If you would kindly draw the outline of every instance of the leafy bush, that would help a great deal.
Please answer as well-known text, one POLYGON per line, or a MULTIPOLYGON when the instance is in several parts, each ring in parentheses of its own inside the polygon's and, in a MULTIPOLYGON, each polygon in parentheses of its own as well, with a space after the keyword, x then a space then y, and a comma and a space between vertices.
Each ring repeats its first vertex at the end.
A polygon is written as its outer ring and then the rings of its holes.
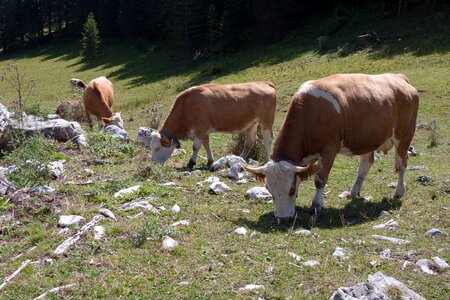
POLYGON ((115 158, 124 158, 125 156, 134 157, 136 152, 136 147, 132 144, 128 144, 117 138, 112 138, 109 134, 105 135, 101 133, 97 132, 89 132, 87 135, 88 151, 98 159, 115 158))
POLYGON ((38 116, 41 117, 46 118, 51 112, 47 109, 41 106, 42 105, 38 102, 33 102, 31 103, 27 103, 24 108, 24 112, 30 115, 38 116))
MULTIPOLYGON (((264 160, 265 156, 265 151, 264 144, 262 138, 261 128, 258 126, 257 135, 257 139, 248 157, 255 160, 260 161, 264 160)), ((245 132, 240 132, 242 133, 232 135, 232 140, 228 143, 227 148, 227 152, 237 155, 240 155, 244 148, 245 140, 245 132)))
POLYGON ((10 153, 5 156, 5 161, 7 164, 15 166, 15 170, 8 175, 8 179, 15 183, 20 187, 28 187, 40 185, 47 183, 51 177, 47 165, 55 157, 56 153, 55 145, 44 138, 40 136, 37 136, 26 139, 19 143, 17 143, 15 149, 10 153))

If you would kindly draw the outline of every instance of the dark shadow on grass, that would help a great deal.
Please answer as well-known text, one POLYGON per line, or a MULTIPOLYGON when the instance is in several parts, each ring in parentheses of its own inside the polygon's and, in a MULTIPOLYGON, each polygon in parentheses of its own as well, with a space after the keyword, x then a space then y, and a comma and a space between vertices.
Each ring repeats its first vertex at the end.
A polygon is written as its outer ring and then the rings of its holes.
POLYGON ((402 202, 394 198, 383 198, 381 202, 368 202, 361 198, 356 198, 347 203, 344 208, 339 209, 335 208, 323 208, 321 214, 315 219, 310 217, 309 207, 302 207, 296 206, 296 211, 297 215, 295 222, 291 221, 284 224, 278 224, 272 212, 261 215, 257 222, 243 218, 239 218, 235 223, 240 226, 245 226, 250 229, 265 233, 276 231, 286 231, 291 228, 296 229, 306 228, 308 229, 315 228, 330 229, 356 225, 371 221, 378 218, 382 210, 386 211, 395 210, 401 207, 402 202))

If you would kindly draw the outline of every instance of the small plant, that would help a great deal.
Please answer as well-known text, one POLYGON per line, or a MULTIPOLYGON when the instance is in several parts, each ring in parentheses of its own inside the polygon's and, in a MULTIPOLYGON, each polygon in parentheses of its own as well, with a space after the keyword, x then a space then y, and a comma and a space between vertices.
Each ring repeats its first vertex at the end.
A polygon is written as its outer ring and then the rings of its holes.
POLYGON ((81 43, 82 41, 82 50, 81 55, 86 59, 91 59, 96 57, 101 54, 100 41, 100 36, 96 21, 95 22, 94 14, 90 13, 87 18, 87 19, 83 27, 81 43))
POLYGON ((141 247, 146 240, 152 240, 157 241, 161 240, 166 235, 173 235, 176 230, 174 227, 166 227, 162 228, 158 223, 158 219, 154 216, 150 216, 142 225, 140 229, 137 233, 132 236, 132 242, 135 247, 141 247))
MULTIPOLYGON (((261 129, 262 128, 258 127, 257 134, 257 138, 254 146, 253 146, 248 158, 254 159, 255 160, 260 161, 264 160, 265 156, 265 149, 264 144, 262 138, 261 129)), ((232 140, 228 143, 227 148, 228 152, 233 154, 238 155, 243 151, 245 142, 245 132, 240 133, 232 136, 232 140)))
POLYGON ((428 137, 429 143, 428 148, 433 148, 439 145, 440 143, 440 136, 438 132, 439 129, 436 123, 436 120, 433 120, 430 124, 430 134, 429 139, 428 137))
POLYGON ((88 151, 98 159, 115 158, 123 158, 126 156, 133 157, 136 152, 136 148, 134 145, 125 143, 119 139, 113 138, 109 135, 105 135, 101 133, 97 132, 89 132, 87 135, 88 151))
POLYGON ((46 118, 49 113, 51 112, 44 108, 43 108, 39 102, 38 102, 27 103, 25 107, 24 108, 24 112, 28 114, 33 115, 44 118, 46 118))
POLYGON ((170 181, 173 177, 174 173, 172 168, 150 161, 147 153, 143 151, 137 155, 135 159, 135 164, 137 165, 136 176, 141 180, 145 180, 150 178, 157 182, 165 182, 170 181))
POLYGON ((162 113, 160 111, 159 106, 155 103, 157 102, 153 102, 153 103, 150 108, 150 109, 147 110, 147 112, 149 116, 149 124, 148 122, 149 127, 154 129, 158 129, 161 124, 162 117, 162 113))

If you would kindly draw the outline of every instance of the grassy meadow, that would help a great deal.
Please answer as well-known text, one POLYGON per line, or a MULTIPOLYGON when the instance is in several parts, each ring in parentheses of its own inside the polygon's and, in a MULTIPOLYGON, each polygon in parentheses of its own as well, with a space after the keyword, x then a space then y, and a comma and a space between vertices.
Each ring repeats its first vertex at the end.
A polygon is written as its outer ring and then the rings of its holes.
MULTIPOLYGON (((164 45, 149 44, 137 48, 134 41, 108 41, 103 44, 105 55, 90 61, 83 61, 79 55, 80 45, 76 42, 60 42, 1 56, 0 67, 15 63, 38 83, 27 101, 38 104, 42 111, 53 113, 58 103, 73 97, 69 79, 76 76, 86 82, 103 74, 113 82, 116 94, 115 111, 122 111, 126 129, 133 141, 139 126, 148 126, 150 119, 147 109, 155 102, 165 117, 179 91, 194 85, 211 82, 220 83, 269 80, 276 84, 278 100, 275 133, 279 130, 292 95, 304 81, 338 73, 360 72, 372 74, 390 72, 405 74, 421 94, 418 122, 436 122, 437 130, 418 129, 412 143, 420 155, 409 158, 408 165, 426 168, 406 171, 406 196, 399 201, 392 199, 394 190, 387 185, 395 180, 393 151, 374 164, 361 193, 373 197, 371 201, 341 199, 338 195, 351 187, 357 173, 359 159, 338 156, 325 189, 324 210, 316 222, 311 222, 308 212, 315 190, 312 180, 302 183, 297 201, 298 219, 287 225, 279 226, 273 218, 271 202, 246 199, 243 195, 247 189, 261 184, 253 181, 243 185, 221 178, 232 190, 222 195, 209 195, 208 187, 195 184, 214 174, 200 168, 206 163, 205 150, 201 150, 196 171, 186 174, 182 169, 191 155, 191 142, 181 142, 185 153, 171 158, 163 167, 148 162, 148 150, 133 144, 123 145, 100 138, 94 131, 88 134, 89 147, 79 150, 69 144, 52 144, 47 157, 66 160, 64 176, 56 180, 46 180, 57 191, 47 196, 34 196, 26 203, 8 203, 0 198, 0 216, 14 216, 0 223, 0 282, 15 271, 24 260, 53 260, 29 265, 0 292, 0 299, 31 299, 55 287, 73 283, 77 285, 50 296, 56 299, 235 299, 327 299, 339 286, 350 286, 365 280, 368 275, 380 271, 399 280, 427 299, 450 299, 449 270, 432 277, 413 266, 418 259, 438 256, 449 262, 450 258, 448 234, 435 239, 424 235, 427 230, 436 227, 449 234, 450 148, 450 23, 419 11, 406 17, 382 19, 378 14, 360 15, 342 28, 331 40, 332 50, 319 52, 316 39, 336 26, 332 18, 311 23, 301 31, 289 34, 282 40, 266 46, 250 47, 232 55, 200 62, 188 67, 182 67, 164 45), (92 230, 88 232, 62 256, 53 255, 53 250, 77 230, 71 229, 69 235, 61 233, 57 225, 60 214, 78 214, 90 221, 102 206, 113 211, 118 220, 104 219, 100 223, 107 229, 104 241, 94 241, 92 230), (152 205, 168 208, 159 215, 147 212, 136 217, 137 211, 124 211, 117 209, 121 204, 139 197, 148 200, 152 205), (355 36, 370 29, 385 37, 376 47, 357 51, 348 51, 355 36), (396 245, 371 239, 372 233, 410 240, 408 245, 396 245), (119 190, 134 185, 143 186, 138 193, 119 199, 112 195, 119 190), (167 234, 180 243, 173 251, 163 250, 161 240, 167 234), (400 224, 396 232, 371 227, 395 219, 400 224), (317 260, 321 264, 311 267, 305 266, 290 256, 291 251, 308 260, 317 260), (331 256, 336 247, 343 247, 349 257, 340 259, 331 256), (264 285, 264 289, 243 292, 238 289, 248 284, 264 285), (394 260, 381 260, 380 252, 391 249, 394 260), (419 175, 430 175, 433 181, 423 184, 416 181, 419 175), (178 220, 189 220, 192 225, 174 227, 169 225, 178 220), (239 227, 247 228, 248 236, 238 236, 233 231, 239 227), (108 159, 110 163, 99 165, 89 164, 95 159, 108 159), (313 234, 306 236, 293 234, 300 229, 308 229, 313 234), (176 203, 182 208, 176 215, 169 210, 176 203), (429 148, 431 135, 437 137, 437 146, 429 148), (176 186, 160 186, 169 181, 175 182, 176 186), (382 210, 388 211, 388 216, 378 218, 382 210), (91 180, 91 184, 72 184, 91 180), (84 168, 92 168, 93 174, 87 173, 84 168), (412 263, 402 268, 405 259, 412 263)), ((213 134, 212 149, 216 159, 226 154, 231 135, 213 134)), ((0 82, 0 101, 7 106, 17 96, 5 82, 0 82)), ((34 143, 21 150, 32 159, 40 144, 34 143)), ((0 165, 9 166, 17 157, 3 156, 0 165)))

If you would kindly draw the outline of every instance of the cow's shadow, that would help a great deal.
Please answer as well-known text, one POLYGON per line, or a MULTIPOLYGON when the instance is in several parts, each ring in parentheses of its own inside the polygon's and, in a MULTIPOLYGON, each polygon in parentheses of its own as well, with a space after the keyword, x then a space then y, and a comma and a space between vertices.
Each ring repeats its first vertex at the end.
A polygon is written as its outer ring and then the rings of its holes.
POLYGON ((292 229, 303 228, 307 229, 316 228, 332 229, 341 227, 352 226, 370 221, 379 218, 381 212, 398 209, 402 204, 401 200, 394 198, 385 198, 378 202, 367 201, 363 198, 355 198, 350 201, 342 208, 330 208, 324 207, 317 217, 311 217, 309 206, 296 206, 296 218, 286 223, 279 224, 274 216, 273 211, 264 214, 259 217, 258 221, 254 221, 243 218, 239 218, 236 222, 237 225, 246 227, 259 232, 266 233, 276 231, 286 231, 292 229))

